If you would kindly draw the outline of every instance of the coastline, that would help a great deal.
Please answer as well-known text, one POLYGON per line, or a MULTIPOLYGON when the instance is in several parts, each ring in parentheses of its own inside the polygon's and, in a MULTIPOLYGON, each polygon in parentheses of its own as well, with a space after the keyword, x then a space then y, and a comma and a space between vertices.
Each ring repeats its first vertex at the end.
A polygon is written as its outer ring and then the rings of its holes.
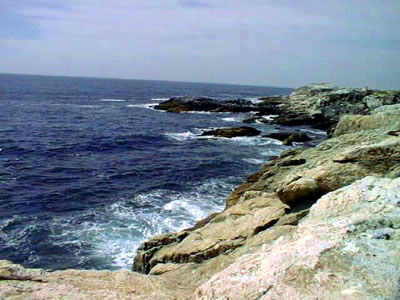
MULTIPOLYGON (((371 286, 353 288, 346 278, 368 282, 363 271, 354 275, 342 268, 330 268, 330 263, 335 260, 344 263, 338 255, 344 253, 347 260, 361 252, 348 253, 344 250, 346 241, 356 242, 344 230, 363 225, 365 231, 352 229, 356 238, 369 230, 375 230, 370 234, 388 234, 389 238, 376 239, 379 252, 373 261, 387 262, 374 270, 373 275, 380 279, 389 274, 383 271, 395 272, 400 266, 395 258, 396 250, 384 252, 399 246, 399 223, 395 218, 399 184, 400 165, 400 116, 398 104, 400 97, 399 93, 377 92, 359 89, 332 88, 325 85, 314 85, 297 89, 286 103, 279 103, 280 116, 273 121, 281 124, 300 125, 309 124, 319 128, 330 129, 330 138, 314 148, 296 148, 283 152, 280 157, 269 162, 258 172, 249 176, 246 182, 237 188, 228 196, 225 210, 200 221, 191 229, 156 237, 144 243, 136 256, 133 269, 153 276, 143 275, 126 271, 113 272, 68 270, 49 273, 42 270, 30 270, 5 262, 0 265, 0 296, 7 298, 31 295, 35 299, 109 299, 121 297, 128 299, 186 299, 190 298, 215 299, 230 295, 230 299, 270 299, 286 293, 286 300, 295 295, 305 295, 311 299, 321 287, 335 295, 349 295, 357 299, 376 299, 376 294, 371 294, 371 286), (266 270, 275 264, 267 253, 274 253, 279 261, 291 260, 281 256, 282 249, 287 249, 291 258, 302 257, 305 265, 297 265, 293 260, 289 266, 276 269, 276 274, 269 274, 266 270), (319 276, 335 274, 336 279, 321 281, 320 285, 312 279, 307 285, 308 293, 295 279, 292 285, 288 285, 286 277, 316 278, 316 263, 324 270, 319 276), (380 227, 366 222, 378 207, 380 215, 390 221, 380 227), (356 193, 363 184, 369 186, 364 200, 353 197, 347 204, 343 200, 356 193), (379 197, 368 196, 369 190, 379 195, 385 192, 389 199, 386 211, 380 206, 383 200, 379 197), (309 248, 298 241, 307 237, 316 253, 301 254, 309 248), (331 219, 349 223, 340 230, 336 230, 331 219), (354 216, 365 199, 369 199, 364 206, 365 216, 354 216), (319 225, 326 230, 317 234, 311 234, 319 225), (261 257, 269 263, 262 267, 256 257, 261 257), (333 243, 327 245, 323 235, 332 237, 333 243), (323 260, 320 255, 333 252, 331 258, 323 260), (339 117, 347 113, 354 114, 342 117, 339 122, 339 117), (394 269, 387 267, 394 262, 394 269), (387 246, 386 240, 394 242, 387 246), (336 205, 342 208, 335 211, 336 205)), ((396 294, 395 276, 377 291, 389 296, 396 294)), ((367 266, 357 265, 361 271, 367 266)))

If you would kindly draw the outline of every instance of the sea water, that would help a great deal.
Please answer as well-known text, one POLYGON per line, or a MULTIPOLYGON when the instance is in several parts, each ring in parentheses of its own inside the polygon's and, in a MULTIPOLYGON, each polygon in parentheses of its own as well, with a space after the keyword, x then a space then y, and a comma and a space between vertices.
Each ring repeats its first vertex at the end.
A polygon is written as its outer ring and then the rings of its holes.
MULTIPOLYGON (((196 221, 224 208, 224 200, 234 187, 244 181, 248 174, 257 170, 272 156, 277 155, 286 147, 276 140, 251 137, 220 139, 199 136, 202 131, 210 128, 240 126, 248 115, 227 113, 167 113, 153 109, 156 104, 174 96, 205 96, 224 100, 242 98, 254 101, 259 97, 291 93, 290 89, 281 88, 153 81, 37 76, 0 74, 0 259, 7 259, 28 267, 39 267, 52 270, 69 268, 114 270, 130 268, 136 251, 140 243, 157 234, 184 229, 193 225, 196 221)), ((254 124, 266 134, 273 129, 271 125, 254 124)))

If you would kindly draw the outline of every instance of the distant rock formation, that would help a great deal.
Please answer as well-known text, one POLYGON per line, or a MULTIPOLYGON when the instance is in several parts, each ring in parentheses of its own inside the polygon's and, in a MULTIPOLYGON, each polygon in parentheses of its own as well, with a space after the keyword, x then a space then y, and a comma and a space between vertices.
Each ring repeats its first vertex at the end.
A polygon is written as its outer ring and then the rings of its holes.
POLYGON ((284 102, 278 107, 280 112, 278 117, 274 119, 274 123, 294 126, 308 124, 320 129, 327 129, 338 122, 340 117, 345 114, 359 114, 364 115, 368 114, 374 109, 383 105, 392 105, 400 102, 400 91, 386 91, 370 90, 367 88, 346 88, 335 86, 328 84, 311 84, 306 86, 296 89, 290 96, 288 101, 284 102))
POLYGON ((229 138, 235 137, 252 136, 256 136, 258 135, 262 132, 252 127, 242 126, 243 127, 223 128, 213 130, 209 130, 202 133, 202 136, 211 136, 229 138))
POLYGON ((255 104, 250 101, 242 99, 230 100, 226 100, 224 101, 215 99, 200 97, 176 97, 160 103, 159 105, 155 106, 155 109, 163 110, 175 113, 192 111, 211 112, 230 112, 237 113, 254 111, 263 114, 273 114, 278 112, 277 105, 281 104, 283 101, 287 101, 285 97, 273 97, 274 100, 270 100, 255 104))
POLYGON ((219 112, 255 112, 256 115, 243 121, 246 123, 266 123, 270 121, 263 117, 271 115, 279 115, 273 119, 272 123, 291 126, 306 125, 311 125, 316 128, 326 130, 336 124, 341 116, 345 114, 358 114, 365 115, 370 113, 375 109, 381 106, 400 103, 400 91, 387 91, 371 90, 367 88, 346 88, 322 83, 320 84, 311 84, 296 89, 290 96, 264 97, 259 99, 260 103, 255 104, 249 101, 243 99, 224 101, 220 101, 215 99, 196 97, 182 97, 172 98, 167 101, 162 102, 154 108, 174 112, 198 111, 219 112))

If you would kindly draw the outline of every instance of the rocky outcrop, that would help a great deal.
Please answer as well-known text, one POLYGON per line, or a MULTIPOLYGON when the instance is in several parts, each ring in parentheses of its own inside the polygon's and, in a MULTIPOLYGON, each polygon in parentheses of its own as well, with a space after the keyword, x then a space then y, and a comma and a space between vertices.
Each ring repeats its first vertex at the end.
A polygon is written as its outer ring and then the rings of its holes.
POLYGON ((306 125, 311 125, 316 128, 326 130, 336 124, 341 116, 345 114, 354 114, 365 115, 370 114, 373 110, 386 105, 400 104, 400 91, 387 91, 371 90, 367 88, 345 88, 323 83, 321 84, 312 84, 298 88, 289 96, 283 96, 259 98, 260 103, 253 103, 243 99, 224 101, 214 99, 197 97, 182 97, 172 98, 167 101, 162 102, 154 108, 172 112, 198 111, 219 112, 257 112, 254 116, 244 120, 245 123, 272 123, 291 126, 306 125), (275 114, 274 118, 265 117, 275 114))
POLYGON ((38 269, 39 270, 25 269, 20 266, 7 261, 0 261, 0 299, 25 300, 30 299, 35 300, 54 299, 83 300, 144 299, 142 300, 167 299, 184 299, 193 294, 194 289, 189 287, 183 282, 179 282, 172 278, 167 279, 160 277, 151 277, 127 271, 120 271, 116 272, 104 271, 67 270, 63 271, 49 272, 38 269))
MULTIPOLYGON (((162 263, 199 263, 227 252, 244 245, 248 237, 250 237, 274 225, 289 207, 282 203, 275 194, 257 193, 257 196, 247 201, 243 200, 242 202, 211 219, 206 226, 202 227, 190 232, 184 232, 185 238, 179 241, 179 239, 169 239, 167 243, 162 247, 152 247, 146 242, 138 251, 138 255, 136 256, 133 269, 136 271, 148 273, 155 265, 162 263)), ((151 243, 158 245, 165 240, 165 236, 161 235, 151 240, 151 243)))
MULTIPOLYGON (((248 181, 234 190, 227 199, 225 211, 208 219, 194 230, 179 233, 183 239, 174 236, 167 239, 163 236, 155 237, 140 248, 134 262, 134 270, 147 273, 160 264, 201 263, 223 254, 227 255, 235 250, 243 249, 251 238, 257 236, 261 233, 279 227, 288 215, 307 210, 322 196, 370 175, 394 178, 400 173, 400 138, 388 133, 400 129, 400 114, 381 113, 379 119, 380 126, 374 126, 377 115, 345 117, 339 123, 333 137, 314 148, 304 149, 305 148, 292 149, 282 153, 280 157, 266 164, 261 171, 249 176, 248 181), (351 122, 352 118, 357 118, 357 122, 351 122)), ((284 225, 294 224, 290 222, 284 225)))
POLYGON ((202 133, 202 136, 210 136, 219 137, 230 138, 235 137, 252 136, 256 136, 258 135, 262 132, 252 127, 243 126, 241 127, 225 128, 221 128, 213 130, 206 131, 202 133))
POLYGON ((357 88, 346 88, 324 84, 311 84, 297 89, 290 95, 289 100, 279 105, 280 116, 274 119, 274 123, 294 126, 307 124, 322 129, 327 129, 338 122, 340 117, 345 114, 357 114, 364 115, 368 114, 374 109, 383 105, 390 105, 400 103, 400 91, 385 91, 371 90, 367 88, 355 89, 357 88))
POLYGON ((197 299, 319 299, 398 299, 400 295, 400 179, 393 180, 368 177, 348 186, 324 196, 312 208, 308 216, 301 222, 293 233, 283 236, 270 245, 252 254, 243 256, 224 270, 218 273, 196 290, 197 299))
POLYGON ((184 112, 191 111, 214 112, 235 112, 233 113, 256 111, 265 114, 272 114, 277 112, 277 105, 285 101, 278 97, 273 101, 268 102, 267 100, 260 103, 255 104, 250 101, 241 99, 224 101, 215 99, 200 97, 178 97, 176 98, 172 98, 159 104, 154 108, 157 109, 164 110, 168 112, 184 112))

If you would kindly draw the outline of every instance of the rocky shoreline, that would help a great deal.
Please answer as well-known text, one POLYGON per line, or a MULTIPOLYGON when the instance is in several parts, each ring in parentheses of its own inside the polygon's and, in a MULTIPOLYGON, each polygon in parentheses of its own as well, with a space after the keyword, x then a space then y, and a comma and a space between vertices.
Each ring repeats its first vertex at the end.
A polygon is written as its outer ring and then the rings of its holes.
MULTIPOLYGON (((288 126, 308 125, 329 131, 329 138, 313 148, 292 148, 266 164, 259 172, 252 174, 227 197, 225 210, 211 215, 187 230, 157 236, 141 245, 133 264, 133 272, 82 271, 72 270, 49 272, 42 270, 30 270, 6 261, 0 261, 0 299, 399 299, 400 292, 400 92, 335 87, 325 84, 314 84, 297 89, 288 97, 265 98, 256 104, 240 100, 220 103, 211 99, 171 99, 157 107, 171 112, 202 111, 257 112, 255 120, 272 114, 278 116, 267 122, 288 126)), ((286 133, 280 139, 294 142, 293 133, 286 133)))

